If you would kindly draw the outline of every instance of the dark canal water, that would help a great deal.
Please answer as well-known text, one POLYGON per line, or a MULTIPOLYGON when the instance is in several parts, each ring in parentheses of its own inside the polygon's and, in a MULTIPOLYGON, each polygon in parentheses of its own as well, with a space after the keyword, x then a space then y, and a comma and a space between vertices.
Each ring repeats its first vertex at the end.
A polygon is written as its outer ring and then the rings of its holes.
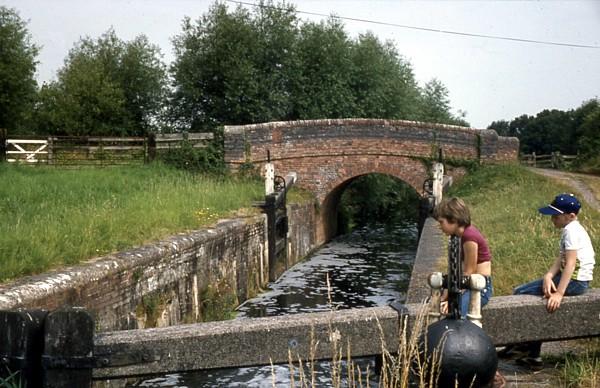
MULTIPOLYGON (((305 261, 288 270, 277 282, 270 284, 270 290, 253 299, 247 301, 239 307, 238 319, 299 313, 328 311, 332 308, 341 309, 381 306, 396 300, 404 302, 417 245, 417 229, 414 223, 401 222, 391 225, 378 225, 360 229, 339 237, 325 245, 305 261), (327 275, 331 289, 331 305, 328 297, 327 275)), ((128 386, 157 387, 289 387, 291 376, 287 365, 269 366, 180 373, 148 379, 128 386)), ((316 368, 317 386, 331 386, 330 362, 319 362, 316 368)), ((366 358, 353 361, 361 370, 374 369, 374 360, 366 358)), ((294 376, 297 383, 300 377, 294 376)))

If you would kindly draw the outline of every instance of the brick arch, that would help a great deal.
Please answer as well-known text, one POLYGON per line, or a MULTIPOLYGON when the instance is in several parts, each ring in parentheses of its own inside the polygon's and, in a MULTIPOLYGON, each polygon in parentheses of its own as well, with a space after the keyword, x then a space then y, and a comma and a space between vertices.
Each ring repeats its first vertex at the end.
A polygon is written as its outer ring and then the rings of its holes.
POLYGON ((425 161, 435 158, 441 148, 446 159, 473 160, 485 163, 517 161, 519 141, 515 138, 500 137, 494 130, 478 130, 470 128, 431 123, 396 120, 368 119, 336 119, 265 123, 239 126, 226 126, 224 132, 225 161, 233 171, 249 162, 259 169, 266 162, 269 154, 277 175, 285 175, 289 172, 296 172, 298 176, 298 185, 314 192, 320 206, 328 214, 322 216, 321 232, 317 237, 317 242, 324 242, 331 236, 328 231, 331 216, 328 197, 336 193, 343 183, 354 177, 370 173, 381 173, 394 176, 406 182, 419 192, 423 182, 429 175, 425 161))
POLYGON ((402 181, 410 186, 421 196, 423 180, 428 177, 428 170, 426 165, 423 161, 407 158, 399 158, 388 158, 369 163, 357 163, 349 166, 345 171, 348 173, 343 177, 331 181, 327 184, 324 192, 326 193, 322 200, 319 201, 320 205, 320 215, 321 217, 320 228, 316 233, 326 242, 337 234, 338 228, 338 220, 337 209, 343 193, 350 183, 357 178, 368 174, 377 173, 392 176, 402 181))

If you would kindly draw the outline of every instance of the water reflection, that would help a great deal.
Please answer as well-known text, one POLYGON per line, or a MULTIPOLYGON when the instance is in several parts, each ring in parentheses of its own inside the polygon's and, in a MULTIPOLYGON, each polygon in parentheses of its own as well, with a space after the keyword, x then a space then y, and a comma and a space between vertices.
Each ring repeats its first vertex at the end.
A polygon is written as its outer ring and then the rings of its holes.
MULTIPOLYGON (((307 260, 291 268, 276 282, 270 285, 270 290, 246 302, 238 308, 238 319, 310 312, 328 311, 332 308, 343 309, 385 305, 395 300, 404 301, 417 244, 416 224, 404 222, 392 225, 378 225, 356 230, 348 235, 340 236, 317 251, 307 260), (330 293, 327 284, 327 274, 329 275, 330 293)), ((166 375, 127 386, 196 388, 207 387, 289 387, 292 379, 288 365, 269 366, 190 372, 166 375)), ((315 364, 316 386, 331 386, 331 362, 319 362, 315 364)), ((376 382, 377 376, 373 376, 374 360, 369 358, 352 360, 362 370, 363 387, 367 378, 366 370, 370 371, 370 378, 376 382)), ((310 379, 310 367, 305 366, 305 377, 310 379)), ((295 371, 293 379, 297 384, 301 376, 295 371)))

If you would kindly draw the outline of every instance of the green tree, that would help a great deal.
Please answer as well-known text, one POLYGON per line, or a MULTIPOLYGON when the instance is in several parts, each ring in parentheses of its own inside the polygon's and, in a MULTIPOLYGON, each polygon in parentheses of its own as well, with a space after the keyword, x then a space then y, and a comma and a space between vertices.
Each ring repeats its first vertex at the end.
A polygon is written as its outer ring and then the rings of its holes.
POLYGON ((174 40, 176 59, 171 68, 173 79, 169 117, 175 130, 210 130, 226 124, 246 124, 266 121, 351 117, 413 119, 427 119, 450 123, 464 124, 463 116, 454 116, 450 113, 447 89, 438 81, 427 84, 422 94, 415 80, 410 64, 402 59, 391 43, 382 43, 372 34, 361 35, 357 40, 350 39, 339 18, 331 17, 325 21, 300 24, 293 7, 284 3, 276 6, 269 0, 249 11, 239 6, 230 12, 225 4, 215 3, 206 14, 193 23, 188 17, 183 22, 183 30, 174 40))
POLYGON ((583 159, 598 158, 600 151, 600 103, 596 98, 583 104, 580 108, 576 110, 576 121, 578 124, 578 131, 579 137, 578 142, 578 146, 583 159))
POLYGON ((354 117, 401 119, 416 119, 419 91, 414 76, 411 65, 400 56, 391 42, 381 43, 371 32, 359 36, 358 40, 352 45, 352 59, 354 70, 351 86, 357 107, 354 117))
POLYGON ((294 97, 294 117, 301 119, 337 118, 353 116, 357 109, 356 101, 352 87, 351 76, 355 70, 350 53, 351 42, 343 28, 343 24, 337 19, 332 17, 325 22, 304 24, 301 28, 301 36, 298 45, 298 55, 300 59, 300 67, 298 71, 300 75, 300 81, 298 89, 292 91, 294 97))
POLYGON ((493 121, 487 128, 487 129, 491 129, 496 131, 500 136, 513 136, 515 135, 511 134, 510 122, 506 120, 500 120, 496 121, 493 121))
POLYGON ((450 100, 448 96, 449 92, 445 85, 435 78, 425 84, 420 93, 420 103, 418 119, 424 121, 457 125, 469 126, 468 122, 464 120, 466 113, 459 110, 459 115, 453 115, 451 111, 450 100))
POLYGON ((256 64, 257 46, 259 41, 257 32, 251 22, 250 14, 241 7, 237 7, 233 13, 228 13, 226 5, 217 3, 194 24, 188 17, 183 22, 183 32, 173 39, 176 57, 171 69, 174 93, 171 98, 171 120, 176 129, 184 129, 193 131, 211 129, 224 124, 243 124, 255 122, 258 116, 255 112, 264 110, 261 100, 260 73, 256 64))
POLYGON ((36 109, 37 132, 65 135, 99 135, 142 136, 158 129, 167 89, 166 69, 160 58, 160 52, 157 46, 151 44, 145 36, 139 36, 129 42, 124 42, 117 37, 114 30, 110 29, 96 40, 89 38, 82 38, 69 53, 65 61, 65 65, 59 70, 57 80, 42 86, 38 105, 36 109))
POLYGON ((257 48, 256 65, 261 78, 258 91, 260 100, 265 102, 258 107, 262 110, 257 113, 257 121, 284 120, 294 119, 292 111, 294 96, 291 91, 297 88, 300 81, 297 69, 301 66, 297 53, 297 47, 300 36, 299 24, 294 7, 287 4, 283 4, 277 7, 273 7, 268 4, 260 3, 268 6, 258 7, 253 22, 254 27, 257 31, 258 43, 257 48))
POLYGON ((26 24, 20 17, 17 11, 0 5, 0 128, 5 128, 11 131, 21 130, 25 120, 29 114, 35 99, 37 84, 34 78, 37 63, 36 59, 39 49, 31 40, 31 36, 26 28, 26 24))

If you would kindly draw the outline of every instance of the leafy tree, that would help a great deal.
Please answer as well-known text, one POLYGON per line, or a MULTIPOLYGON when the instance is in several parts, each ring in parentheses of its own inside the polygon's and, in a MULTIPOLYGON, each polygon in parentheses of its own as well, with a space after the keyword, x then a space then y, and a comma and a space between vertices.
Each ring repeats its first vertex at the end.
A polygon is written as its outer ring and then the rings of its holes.
POLYGON ((600 102, 596 99, 584 103, 576 112, 576 122, 579 123, 578 130, 579 137, 578 142, 579 149, 583 159, 597 158, 600 153, 600 102))
POLYGON ((298 55, 300 59, 300 67, 298 71, 300 75, 299 89, 291 91, 295 97, 294 117, 302 119, 338 118, 351 116, 357 109, 353 91, 351 87, 351 74, 355 71, 350 54, 351 43, 339 19, 329 18, 327 22, 313 23, 307 23, 301 27, 301 36, 298 45, 298 55))
POLYGON ((447 88, 442 82, 435 78, 425 84, 421 91, 420 105, 418 119, 422 121, 468 126, 470 125, 463 119, 466 113, 460 112, 459 116, 454 116, 451 111, 450 102, 448 95, 449 93, 447 88))
POLYGON ((157 130, 166 94, 166 69, 160 58, 160 52, 157 46, 151 44, 145 36, 139 36, 129 42, 124 42, 117 37, 114 30, 110 29, 96 40, 85 38, 79 41, 69 53, 65 61, 65 65, 59 71, 57 80, 42 86, 40 93, 40 101, 36 109, 36 119, 39 132, 67 135, 102 135, 141 136, 157 130))
POLYGON ((257 114, 257 121, 282 120, 293 120, 292 109, 294 97, 290 91, 298 88, 300 81, 297 69, 302 66, 296 51, 300 37, 299 23, 293 6, 285 4, 278 7, 265 6, 257 8, 256 15, 253 21, 254 27, 257 31, 258 43, 257 48, 256 65, 261 78, 259 85, 259 99, 265 103, 261 105, 262 111, 257 114))
POLYGON ((37 84, 34 78, 37 63, 36 58, 39 48, 31 42, 31 36, 26 28, 26 24, 20 17, 17 11, 0 5, 0 128, 5 128, 12 131, 21 129, 25 119, 29 113, 35 99, 37 84))
POLYGON ((506 120, 500 120, 496 121, 493 121, 487 128, 487 129, 491 129, 496 131, 500 136, 514 136, 511 134, 510 127, 510 122, 506 120))
POLYGON ((352 61, 354 65, 354 72, 351 87, 355 96, 357 110, 354 114, 355 117, 380 118, 415 119, 417 114, 416 109, 419 97, 419 93, 411 65, 402 59, 391 42, 382 43, 371 32, 359 36, 358 40, 352 45, 352 61))
POLYGON ((184 19, 182 33, 173 39, 176 57, 171 69, 173 80, 172 110, 170 116, 176 128, 194 131, 212 128, 222 124, 242 124, 255 122, 256 116, 256 104, 261 105, 259 72, 255 63, 258 41, 257 33, 251 23, 250 14, 241 7, 237 7, 233 13, 228 13, 225 5, 217 3, 210 8, 209 12, 195 23, 188 18, 184 19))
POLYGON ((230 12, 224 4, 215 3, 206 14, 193 23, 189 18, 184 19, 182 33, 174 38, 176 59, 171 68, 173 79, 169 117, 175 130, 211 130, 225 124, 246 124, 266 121, 329 118, 358 117, 442 120, 441 122, 464 124, 463 116, 454 117, 450 112, 446 88, 438 81, 427 85, 423 93, 417 86, 410 64, 402 59, 391 43, 382 43, 372 34, 361 35, 357 40, 350 39, 339 19, 334 17, 318 23, 310 22, 299 25, 295 9, 285 3, 275 6, 268 0, 249 11, 239 7, 230 12))

